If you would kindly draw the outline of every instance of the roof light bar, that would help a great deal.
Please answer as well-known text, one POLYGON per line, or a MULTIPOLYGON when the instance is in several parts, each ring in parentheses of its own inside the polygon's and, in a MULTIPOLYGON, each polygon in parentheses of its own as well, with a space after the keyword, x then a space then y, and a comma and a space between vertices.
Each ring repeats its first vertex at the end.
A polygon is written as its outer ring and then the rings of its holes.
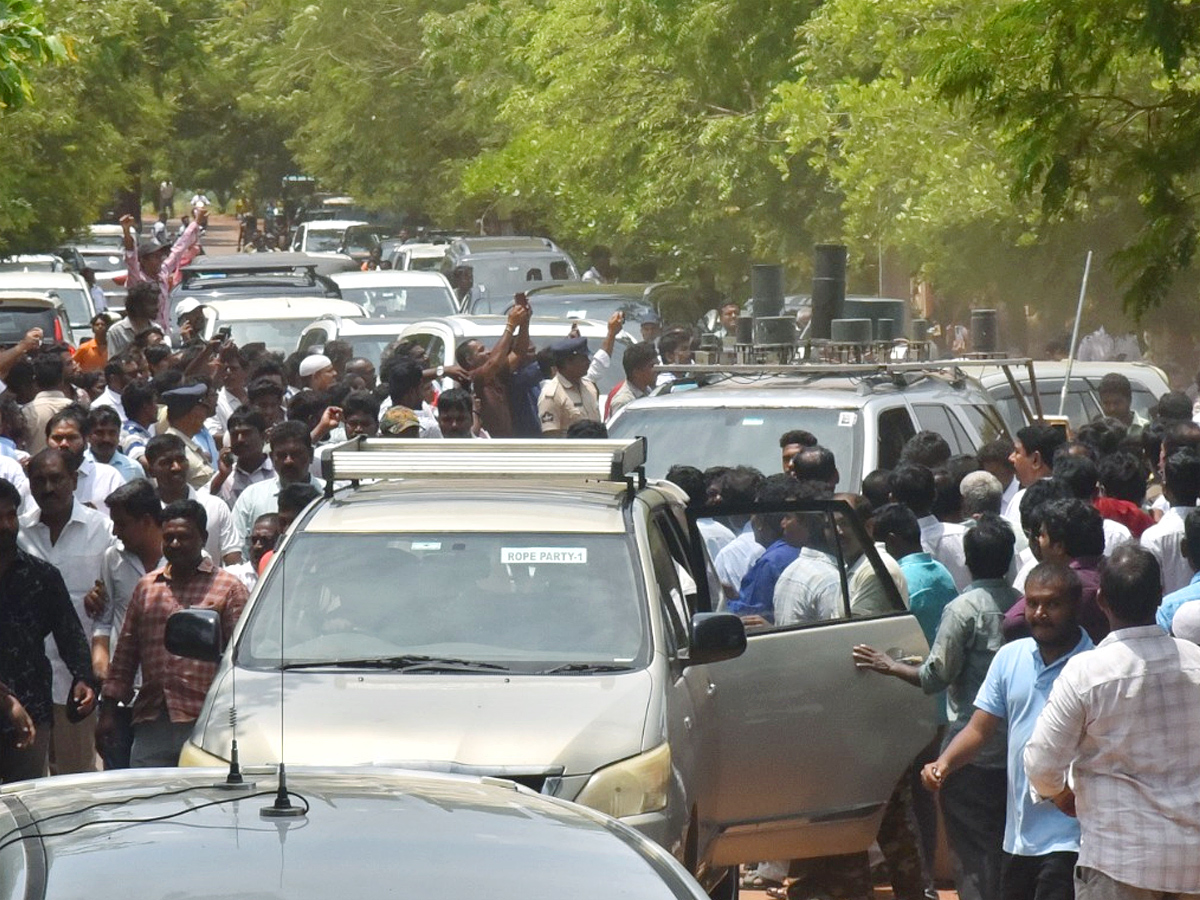
POLYGON ((382 479, 400 476, 458 476, 475 475, 493 477, 542 478, 565 477, 621 482, 640 471, 646 460, 646 438, 585 440, 515 439, 454 439, 434 440, 359 437, 338 445, 322 455, 322 473, 327 482, 338 480, 382 479))
POLYGON ((830 363, 758 364, 706 365, 701 364, 656 366, 653 371, 681 376, 716 375, 751 376, 778 375, 862 375, 936 371, 954 369, 1025 366, 1032 361, 1028 358, 982 358, 961 358, 906 362, 854 363, 830 363))

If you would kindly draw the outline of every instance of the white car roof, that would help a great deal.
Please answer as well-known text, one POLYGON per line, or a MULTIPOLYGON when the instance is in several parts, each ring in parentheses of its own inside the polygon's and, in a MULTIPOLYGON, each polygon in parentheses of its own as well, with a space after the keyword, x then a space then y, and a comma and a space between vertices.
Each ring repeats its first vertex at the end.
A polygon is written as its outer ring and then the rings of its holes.
MULTIPOLYGON (((506 316, 489 315, 485 316, 452 316, 419 320, 404 328, 403 334, 426 332, 449 329, 455 336, 457 341, 466 338, 480 337, 484 338, 495 337, 502 333, 507 322, 506 316)), ((532 337, 541 338, 558 336, 565 340, 572 326, 577 326, 579 333, 591 342, 602 340, 607 333, 607 323, 599 320, 556 318, 536 316, 530 320, 529 332, 532 337)), ((636 340, 630 332, 624 330, 618 334, 625 341, 632 342, 636 340)), ((598 348, 599 343, 594 343, 588 348, 593 351, 598 348)))
POLYGON ((285 319, 315 319, 328 313, 346 317, 363 317, 366 313, 360 305, 334 298, 318 297, 261 297, 251 301, 244 299, 214 300, 203 304, 212 310, 219 321, 239 321, 285 319))
POLYGON ((303 223, 309 232, 332 231, 343 231, 352 226, 358 226, 370 224, 368 222, 360 220, 341 220, 332 219, 328 220, 315 220, 303 223))
POLYGON ((334 273, 330 277, 340 287, 400 287, 437 286, 452 289, 446 277, 438 272, 411 270, 390 269, 364 272, 346 272, 334 273))
POLYGON ((440 244, 434 243, 406 243, 397 248, 399 251, 406 252, 413 256, 423 258, 438 258, 444 256, 447 248, 449 244, 444 243, 440 244))
POLYGON ((68 272, 0 272, 0 290, 18 289, 25 290, 87 289, 87 285, 79 274, 68 272))

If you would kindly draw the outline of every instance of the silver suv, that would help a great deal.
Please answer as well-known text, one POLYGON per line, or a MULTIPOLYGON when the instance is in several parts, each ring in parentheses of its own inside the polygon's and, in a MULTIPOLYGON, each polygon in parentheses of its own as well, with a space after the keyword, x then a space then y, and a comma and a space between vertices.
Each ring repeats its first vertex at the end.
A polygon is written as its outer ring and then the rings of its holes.
POLYGON ((899 366, 862 367, 844 374, 814 366, 791 366, 787 375, 755 371, 757 367, 729 368, 720 376, 670 382, 653 395, 625 405, 609 425, 609 436, 627 439, 641 435, 648 439, 647 473, 661 478, 672 465, 685 464, 703 469, 718 465, 751 465, 769 474, 780 469, 779 437, 789 430, 806 429, 835 454, 841 477, 838 490, 857 490, 864 475, 878 468, 894 468, 905 442, 919 430, 932 430, 944 436, 954 453, 973 453, 981 444, 1009 433, 990 396, 977 383, 951 364, 931 363, 927 367, 899 366))
MULTIPOLYGON (((180 760, 184 765, 227 765, 235 733, 245 764, 385 765, 510 778, 544 793, 613 814, 672 852, 714 895, 734 890, 738 862, 861 851, 874 840, 885 805, 904 768, 934 731, 934 700, 900 682, 856 671, 850 648, 864 642, 904 657, 923 657, 929 647, 849 506, 833 501, 793 504, 786 509, 807 519, 806 533, 836 561, 823 617, 746 632, 739 617, 718 611, 716 578, 679 488, 643 478, 643 441, 419 441, 360 439, 334 449, 325 460, 326 477, 351 484, 316 501, 298 518, 254 591, 180 760), (886 611, 852 618, 846 570, 865 556, 873 566, 886 611)), ((216 659, 216 637, 206 647, 167 643, 172 652, 216 659)), ((185 623, 210 611, 181 612, 185 623)))

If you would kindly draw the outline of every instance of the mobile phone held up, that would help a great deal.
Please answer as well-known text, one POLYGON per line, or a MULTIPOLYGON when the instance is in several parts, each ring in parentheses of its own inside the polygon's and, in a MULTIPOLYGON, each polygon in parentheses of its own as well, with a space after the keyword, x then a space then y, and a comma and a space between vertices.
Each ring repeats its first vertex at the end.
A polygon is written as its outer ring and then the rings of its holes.
POLYGON ((529 306, 529 302, 527 294, 524 292, 517 292, 514 296, 514 305, 518 306, 527 307, 529 306))

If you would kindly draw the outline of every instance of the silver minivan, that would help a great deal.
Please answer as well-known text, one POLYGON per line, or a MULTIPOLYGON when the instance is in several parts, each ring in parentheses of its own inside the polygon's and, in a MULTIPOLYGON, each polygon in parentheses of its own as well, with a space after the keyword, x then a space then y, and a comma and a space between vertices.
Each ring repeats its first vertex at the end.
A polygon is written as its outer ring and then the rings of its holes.
MULTIPOLYGON (((839 573, 826 617, 746 631, 738 617, 717 610, 715 576, 679 488, 645 479, 643 441, 418 441, 363 438, 334 449, 325 462, 330 479, 351 483, 314 502, 295 523, 252 594, 180 760, 183 765, 227 765, 235 735, 243 764, 383 765, 507 778, 618 817, 669 850, 715 895, 736 889, 736 864, 747 861, 863 851, 874 840, 885 805, 911 759, 934 732, 934 701, 906 684, 855 670, 850 648, 865 642, 904 658, 924 656, 927 645, 848 505, 831 500, 791 507, 839 573), (852 618, 847 572, 855 564, 869 564, 889 598, 890 610, 852 618)), ((168 643, 174 653, 217 657, 219 638, 207 648, 168 643)))

